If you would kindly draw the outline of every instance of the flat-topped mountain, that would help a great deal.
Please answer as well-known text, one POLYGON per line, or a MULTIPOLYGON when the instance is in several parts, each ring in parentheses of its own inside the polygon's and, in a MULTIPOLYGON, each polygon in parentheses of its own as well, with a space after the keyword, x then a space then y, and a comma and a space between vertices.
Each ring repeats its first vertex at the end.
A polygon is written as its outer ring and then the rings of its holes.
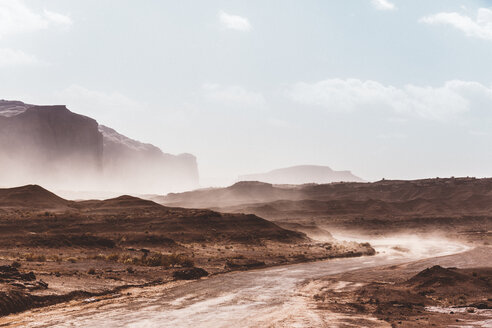
POLYGON ((97 190, 136 193, 158 193, 195 188, 198 184, 198 171, 195 157, 189 154, 173 155, 164 153, 157 147, 139 142, 122 135, 110 128, 98 124, 94 119, 71 112, 64 105, 46 106, 37 106, 15 101, 0 100, 0 183, 5 186, 19 185, 35 183, 61 190, 97 190))
POLYGON ((239 176, 239 180, 244 181, 258 181, 276 184, 297 184, 318 183, 347 182, 362 182, 362 179, 354 175, 349 171, 335 171, 327 166, 304 165, 278 169, 265 173, 246 175, 239 176))

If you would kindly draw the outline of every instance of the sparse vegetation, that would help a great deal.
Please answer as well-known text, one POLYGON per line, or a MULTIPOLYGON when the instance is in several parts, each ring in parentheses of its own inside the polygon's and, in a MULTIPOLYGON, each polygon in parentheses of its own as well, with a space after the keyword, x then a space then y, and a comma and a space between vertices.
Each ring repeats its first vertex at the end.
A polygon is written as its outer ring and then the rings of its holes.
POLYGON ((45 262, 46 260, 46 256, 43 254, 26 253, 22 255, 22 257, 23 259, 29 262, 45 262))
POLYGON ((140 256, 133 256, 129 254, 120 254, 114 253, 104 256, 103 254, 99 254, 91 258, 94 259, 103 260, 127 264, 145 266, 149 266, 153 267, 160 266, 168 268, 171 267, 193 267, 194 263, 192 259, 188 256, 184 254, 164 254, 159 252, 149 253, 150 254, 145 253, 140 256))

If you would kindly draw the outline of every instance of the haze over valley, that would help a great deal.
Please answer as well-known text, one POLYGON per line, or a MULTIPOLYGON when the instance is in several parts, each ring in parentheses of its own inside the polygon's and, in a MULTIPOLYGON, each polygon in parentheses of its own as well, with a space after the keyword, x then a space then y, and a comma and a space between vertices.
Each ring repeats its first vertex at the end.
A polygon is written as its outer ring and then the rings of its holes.
POLYGON ((492 78, 492 2, 484 0, 445 0, 273 1, 0 0, 0 327, 146 327, 193 328, 436 327, 491 328, 492 318, 492 78))

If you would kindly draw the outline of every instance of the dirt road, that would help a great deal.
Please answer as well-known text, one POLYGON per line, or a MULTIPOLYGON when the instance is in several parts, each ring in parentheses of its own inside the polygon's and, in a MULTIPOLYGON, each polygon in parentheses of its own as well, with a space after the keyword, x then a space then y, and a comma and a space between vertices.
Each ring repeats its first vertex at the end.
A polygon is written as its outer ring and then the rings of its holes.
MULTIPOLYGON (((297 285, 306 280, 347 271, 370 267, 408 262, 428 258, 435 258, 432 263, 446 263, 446 256, 466 251, 469 247, 458 243, 436 238, 420 239, 416 237, 400 236, 396 238, 369 240, 378 251, 377 256, 329 260, 321 262, 307 263, 220 275, 199 281, 173 286, 164 286, 132 291, 130 295, 125 295, 106 300, 89 300, 57 305, 49 308, 39 309, 0 319, 0 326, 57 327, 243 327, 332 327, 334 322, 343 322, 344 318, 319 311, 310 304, 296 289, 297 285)), ((384 327, 385 323, 372 318, 364 318, 376 326, 384 327)))

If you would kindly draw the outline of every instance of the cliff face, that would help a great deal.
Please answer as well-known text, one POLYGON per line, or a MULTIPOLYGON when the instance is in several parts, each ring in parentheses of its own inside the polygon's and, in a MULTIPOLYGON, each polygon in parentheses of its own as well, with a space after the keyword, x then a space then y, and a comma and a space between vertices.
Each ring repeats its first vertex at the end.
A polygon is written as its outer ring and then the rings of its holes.
POLYGON ((31 183, 38 183, 50 188, 72 190, 100 190, 133 193, 147 193, 164 192, 196 187, 198 180, 196 159, 190 155, 176 156, 164 153, 157 147, 130 139, 109 128, 99 125, 94 119, 73 113, 64 106, 40 106, 28 105, 21 102, 0 100, 0 185, 13 186, 31 183))
POLYGON ((197 188, 198 182, 198 172, 196 158, 191 154, 172 155, 162 152, 159 148, 152 145, 139 142, 118 133, 113 129, 100 125, 99 130, 103 136, 103 145, 104 153, 103 160, 104 176, 114 185, 113 189, 121 189, 122 184, 129 184, 142 192, 151 193, 163 193, 162 185, 167 187, 165 191, 174 190, 184 190, 197 188))

